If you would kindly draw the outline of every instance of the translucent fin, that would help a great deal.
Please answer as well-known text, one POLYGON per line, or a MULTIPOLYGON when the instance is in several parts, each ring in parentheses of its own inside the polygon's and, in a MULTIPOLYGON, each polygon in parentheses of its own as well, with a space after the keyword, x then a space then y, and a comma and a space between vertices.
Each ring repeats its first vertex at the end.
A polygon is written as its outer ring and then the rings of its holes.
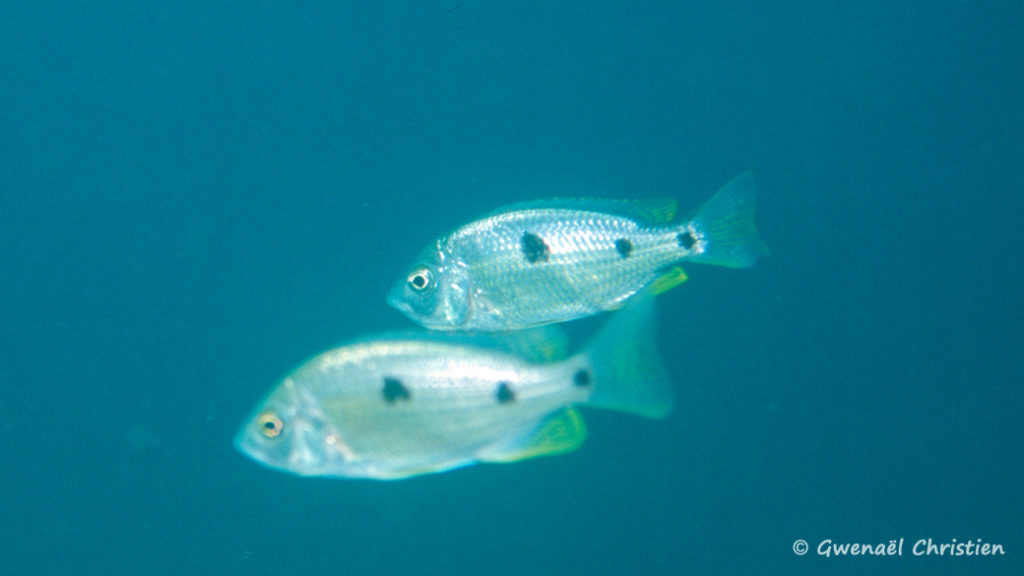
POLYGON ((606 201, 622 205, 616 213, 631 216, 642 223, 651 225, 671 223, 675 218, 678 204, 675 199, 649 199, 651 200, 606 201))
POLYGON ((592 371, 590 382, 594 390, 585 405, 594 407, 626 412, 649 418, 663 418, 671 412, 673 401, 669 376, 658 358, 655 325, 655 297, 647 290, 633 297, 620 311, 613 314, 580 355, 576 359, 589 364, 592 371))
POLYGON ((583 198, 556 198, 543 200, 528 201, 505 206, 489 214, 487 217, 517 211, 542 210, 567 210, 584 211, 621 216, 634 220, 644 225, 661 225, 669 223, 675 219, 677 208, 677 202, 672 199, 652 199, 630 200, 583 198))
POLYGON ((541 420, 536 427, 527 434, 500 445, 487 448, 479 455, 480 461, 493 462, 512 462, 536 457, 561 454, 575 450, 582 444, 586 437, 586 429, 583 419, 575 409, 568 408, 554 413, 541 420))
POLYGON ((469 346, 511 353, 531 362, 538 363, 548 363, 563 360, 568 357, 570 345, 568 334, 556 325, 545 325, 528 329, 503 332, 455 332, 412 330, 396 331, 368 336, 351 342, 409 341, 407 340, 434 342, 450 345, 469 346))
POLYGON ((698 210, 691 223, 706 240, 706 246, 703 253, 694 256, 691 261, 734 268, 750 267, 761 256, 767 254, 767 249, 758 234, 753 218, 756 204, 757 187, 751 172, 745 172, 732 180, 724 186, 698 210))
POLYGON ((507 332, 491 333, 482 337, 495 343, 495 347, 511 352, 526 360, 536 363, 550 363, 568 358, 569 339, 565 331, 555 325, 547 325, 529 329, 507 332))
POLYGON ((661 294, 687 281, 687 276, 684 270, 679 265, 671 268, 664 273, 653 282, 650 288, 653 294, 661 294))
POLYGON ((455 461, 423 466, 380 470, 376 470, 371 474, 366 477, 380 480, 400 480, 421 475, 441 473, 474 464, 474 460, 469 459, 455 461))

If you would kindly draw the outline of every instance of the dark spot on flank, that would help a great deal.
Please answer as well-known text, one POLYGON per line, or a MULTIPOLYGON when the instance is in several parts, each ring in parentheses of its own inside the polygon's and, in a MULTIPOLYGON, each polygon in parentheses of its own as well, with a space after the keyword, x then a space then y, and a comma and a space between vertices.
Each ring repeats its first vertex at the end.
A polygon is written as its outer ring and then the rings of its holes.
POLYGON ((399 400, 409 401, 411 397, 410 392, 401 381, 393 378, 385 378, 382 392, 385 402, 390 405, 399 400))
POLYGON ((592 379, 591 375, 589 371, 585 369, 581 369, 574 374, 574 382, 575 386, 580 387, 589 387, 592 383, 592 379))
POLYGON ((548 260, 549 252, 549 248, 542 239, 538 236, 529 232, 525 232, 522 237, 521 242, 521 249, 525 257, 530 264, 548 260))
POLYGON ((515 394, 508 382, 499 382, 496 394, 496 398, 499 404, 507 404, 515 401, 515 394))
POLYGON ((616 249, 620 255, 623 259, 627 258, 631 253, 633 249, 633 245, 632 242, 624 238, 620 238, 615 241, 615 245, 616 249))
POLYGON ((679 246, 689 251, 696 243, 696 239, 693 235, 691 231, 687 230, 678 234, 677 239, 679 246))

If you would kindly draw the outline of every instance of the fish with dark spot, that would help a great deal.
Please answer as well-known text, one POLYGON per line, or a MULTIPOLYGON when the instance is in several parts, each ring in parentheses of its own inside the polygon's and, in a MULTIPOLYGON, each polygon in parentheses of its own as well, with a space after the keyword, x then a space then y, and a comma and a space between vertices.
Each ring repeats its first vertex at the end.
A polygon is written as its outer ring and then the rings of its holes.
POLYGON ((410 392, 400 380, 385 377, 382 392, 384 399, 387 404, 393 404, 399 400, 409 400, 411 397, 410 392))
POLYGON ((235 445, 246 455, 270 468, 306 476, 393 479, 440 472, 480 462, 502 463, 568 452, 579 447, 587 434, 579 408, 611 409, 651 418, 665 417, 673 406, 668 378, 657 356, 653 323, 654 297, 638 297, 611 318, 579 352, 549 349, 553 327, 491 335, 429 332, 387 335, 357 341, 316 356, 285 377, 255 408, 236 436, 235 445), (580 385, 583 380, 601 385, 580 385))
POLYGON ((694 236, 692 231, 688 230, 678 234, 677 239, 679 246, 685 250, 691 250, 697 242, 697 238, 694 236))
POLYGON ((544 243, 543 239, 536 235, 525 231, 522 237, 521 242, 521 247, 523 254, 528 262, 532 264, 539 262, 546 262, 548 259, 549 251, 548 246, 544 243))
POLYGON ((616 239, 615 244, 616 249, 622 258, 628 258, 633 248, 632 242, 625 238, 616 239))
POLYGON ((675 218, 676 203, 671 200, 642 200, 562 199, 527 202, 508 206, 470 223, 431 243, 388 293, 388 303, 427 328, 474 331, 504 331, 581 318, 616 309, 648 287, 660 293, 687 280, 679 265, 693 263, 739 268, 751 266, 766 251, 754 223, 756 188, 753 177, 747 172, 725 185, 688 219, 680 221, 675 218))
POLYGON ((496 398, 499 404, 507 404, 515 401, 515 394, 508 382, 500 382, 497 389, 496 398))
POLYGON ((574 384, 578 387, 587 387, 591 385, 592 381, 590 373, 586 369, 581 369, 574 374, 573 380, 574 384))

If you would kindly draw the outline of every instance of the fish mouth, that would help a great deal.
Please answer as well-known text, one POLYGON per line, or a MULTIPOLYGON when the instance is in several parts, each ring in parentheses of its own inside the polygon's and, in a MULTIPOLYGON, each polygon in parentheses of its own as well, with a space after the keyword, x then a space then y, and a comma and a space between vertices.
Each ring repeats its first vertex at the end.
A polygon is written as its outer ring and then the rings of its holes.
POLYGON ((387 304, 405 314, 410 316, 411 310, 411 306, 401 298, 404 291, 404 284, 395 284, 389 291, 386 297, 387 304))
POLYGON ((255 436, 256 432, 251 422, 247 422, 236 434, 232 443, 235 449, 245 456, 269 468, 280 468, 268 455, 266 447, 262 445, 255 436))
POLYGON ((235 434, 232 440, 232 446, 238 451, 248 456, 251 456, 251 452, 249 449, 249 443, 248 439, 251 426, 248 420, 235 434))

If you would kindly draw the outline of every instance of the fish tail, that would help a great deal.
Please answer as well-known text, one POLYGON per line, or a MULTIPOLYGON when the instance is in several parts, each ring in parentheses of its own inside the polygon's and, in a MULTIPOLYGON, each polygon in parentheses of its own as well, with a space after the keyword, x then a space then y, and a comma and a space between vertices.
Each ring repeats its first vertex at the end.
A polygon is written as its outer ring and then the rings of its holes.
POLYGON ((579 355, 577 361, 587 365, 590 369, 578 369, 574 376, 576 386, 592 386, 592 393, 586 402, 587 406, 625 412, 649 418, 663 418, 671 412, 673 402, 670 379, 658 356, 655 325, 655 298, 649 290, 632 298, 622 309, 612 315, 579 355))
POLYGON ((680 246, 689 250, 696 246, 698 250, 686 259, 696 262, 734 268, 742 268, 752 266, 760 256, 767 254, 767 248, 759 236, 754 220, 757 192, 757 187, 752 172, 745 172, 721 187, 718 192, 699 209, 696 214, 677 235, 680 246))

